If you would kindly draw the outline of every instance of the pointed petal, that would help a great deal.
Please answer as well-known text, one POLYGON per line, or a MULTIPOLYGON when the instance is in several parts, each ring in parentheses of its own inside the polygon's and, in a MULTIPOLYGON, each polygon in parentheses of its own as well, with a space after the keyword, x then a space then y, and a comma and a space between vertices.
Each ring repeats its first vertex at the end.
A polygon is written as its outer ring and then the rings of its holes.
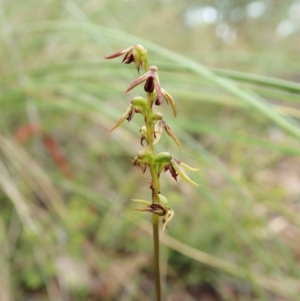
POLYGON ((151 76, 149 76, 146 81, 144 86, 144 90, 147 92, 151 93, 153 92, 155 87, 154 82, 154 78, 151 76))
POLYGON ((171 209, 167 211, 167 213, 163 219, 163 226, 162 231, 164 232, 166 228, 168 223, 171 221, 175 214, 173 210, 171 210, 171 209))
POLYGON ((175 103, 172 97, 168 92, 163 89, 161 89, 161 91, 166 100, 167 104, 169 104, 171 106, 173 113, 173 114, 176 118, 177 115, 177 111, 176 108, 175 103))
POLYGON ((116 124, 111 130, 110 128, 110 132, 111 132, 122 124, 128 117, 132 109, 132 105, 130 103, 130 106, 129 106, 121 117, 116 124))
POLYGON ((114 53, 111 55, 105 57, 105 59, 112 59, 120 56, 124 54, 124 53, 128 53, 131 49, 132 50, 133 47, 132 46, 125 49, 126 50, 119 51, 115 53, 114 53))
POLYGON ((131 199, 131 201, 143 204, 149 206, 151 205, 151 203, 145 200, 137 199, 131 199))
POLYGON ((157 94, 157 97, 156 104, 160 105, 162 104, 163 96, 161 89, 161 87, 157 79, 155 79, 154 82, 154 88, 157 94))
POLYGON ((178 164, 188 170, 193 172, 201 170, 198 168, 194 168, 186 164, 186 163, 181 162, 178 164))
POLYGON ((138 85, 145 81, 149 78, 150 72, 148 72, 143 75, 139 77, 131 83, 129 87, 125 92, 126 93, 133 89, 134 88, 138 85))
POLYGON ((176 135, 175 134, 167 124, 165 122, 165 130, 170 137, 174 140, 180 150, 182 150, 180 143, 176 135))
POLYGON ((190 179, 187 175, 181 168, 175 160, 173 159, 171 162, 172 165, 178 174, 182 179, 195 186, 199 186, 200 185, 190 179))

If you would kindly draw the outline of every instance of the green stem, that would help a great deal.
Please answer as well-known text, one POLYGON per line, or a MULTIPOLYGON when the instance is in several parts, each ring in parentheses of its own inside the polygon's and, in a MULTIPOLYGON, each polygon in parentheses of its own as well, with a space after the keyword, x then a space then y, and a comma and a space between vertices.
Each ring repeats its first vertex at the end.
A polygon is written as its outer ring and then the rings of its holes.
MULTIPOLYGON (((160 218, 158 215, 154 214, 153 213, 152 218, 153 235, 154 249, 154 265, 155 281, 156 299, 157 301, 161 301, 161 287, 160 272, 159 249, 159 222, 160 218)), ((160 186, 159 179, 157 173, 153 164, 150 164, 150 171, 152 179, 152 203, 156 202, 155 201, 155 196, 159 194, 160 190, 160 186)), ((149 143, 149 148, 153 154, 153 158, 154 156, 154 151, 152 135, 152 125, 147 122, 146 121, 147 128, 147 132, 151 134, 148 141, 149 143)))
POLYGON ((159 216, 155 214, 153 214, 152 217, 153 234, 154 250, 154 262, 155 278, 156 298, 157 301, 161 301, 161 288, 160 273, 160 269, 159 250, 159 216))
MULTIPOLYGON (((155 281, 156 301, 161 301, 161 288, 160 271, 159 248, 159 225, 160 217, 154 213, 152 216, 153 239, 154 247, 154 267, 155 281)), ((150 163, 149 167, 152 179, 152 204, 156 201, 155 197, 160 193, 160 187, 159 178, 157 172, 153 163, 150 163)), ((153 158, 155 154, 153 144, 153 126, 152 121, 149 122, 146 118, 146 125, 148 136, 148 142, 149 148, 152 153, 153 158)), ((147 93, 148 102, 149 106, 149 116, 153 115, 152 114, 152 93, 147 93)), ((148 57, 147 59, 147 55, 144 59, 144 65, 145 73, 149 71, 148 57)))

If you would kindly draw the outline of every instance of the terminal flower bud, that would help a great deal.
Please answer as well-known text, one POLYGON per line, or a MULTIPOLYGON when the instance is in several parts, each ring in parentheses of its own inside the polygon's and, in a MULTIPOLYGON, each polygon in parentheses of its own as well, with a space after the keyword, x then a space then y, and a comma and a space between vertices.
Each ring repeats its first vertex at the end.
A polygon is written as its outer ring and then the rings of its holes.
POLYGON ((130 64, 130 63, 134 62, 136 67, 139 73, 140 68, 143 64, 144 59, 146 59, 147 51, 142 45, 136 45, 127 48, 121 51, 119 51, 113 54, 106 57, 104 58, 108 59, 112 59, 124 55, 124 57, 122 61, 123 62, 126 64, 130 64))

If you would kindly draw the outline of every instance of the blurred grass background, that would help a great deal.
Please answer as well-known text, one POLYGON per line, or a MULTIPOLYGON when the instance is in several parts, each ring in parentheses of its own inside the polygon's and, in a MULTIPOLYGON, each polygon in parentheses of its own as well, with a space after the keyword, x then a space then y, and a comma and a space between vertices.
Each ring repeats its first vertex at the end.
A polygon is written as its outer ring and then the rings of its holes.
POLYGON ((176 214, 162 240, 163 287, 165 300, 213 300, 300 300, 300 244, 300 195, 299 122, 300 66, 299 62, 300 40, 300 2, 273 0, 260 1, 236 0, 219 1, 171 0, 165 1, 112 0, 60 1, 56 0, 14 1, 2 0, 0 10, 1 29, 0 100, 0 248, 0 300, 52 300, 152 300, 154 296, 150 215, 137 213, 130 202, 131 198, 149 199, 148 178, 129 162, 140 148, 138 138, 142 120, 140 116, 109 134, 110 129, 139 90, 123 94, 130 82, 138 76, 134 67, 121 65, 120 60, 106 61, 102 57, 137 43, 142 44, 148 49, 150 64, 157 65, 162 86, 175 98, 178 114, 175 120, 166 104, 159 108, 180 140, 185 152, 181 153, 167 136, 156 149, 170 151, 178 159, 201 169, 190 176, 202 186, 196 189, 181 181, 177 184, 167 175, 162 178, 162 191, 168 198, 176 214))

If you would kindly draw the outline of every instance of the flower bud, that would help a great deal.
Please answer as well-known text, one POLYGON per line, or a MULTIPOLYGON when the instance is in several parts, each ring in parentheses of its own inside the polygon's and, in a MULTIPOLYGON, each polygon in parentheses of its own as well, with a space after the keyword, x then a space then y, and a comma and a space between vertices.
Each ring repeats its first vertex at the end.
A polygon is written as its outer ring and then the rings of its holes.
POLYGON ((145 98, 141 97, 137 96, 139 97, 135 97, 131 100, 131 104, 137 109, 138 109, 141 114, 145 117, 148 115, 148 109, 149 111, 148 102, 145 98))
POLYGON ((170 162, 172 159, 172 155, 168 152, 162 152, 158 154, 157 154, 154 159, 156 163, 170 163, 170 162))
POLYGON ((117 52, 113 54, 106 57, 104 58, 109 59, 111 59, 124 55, 124 57, 122 61, 126 64, 130 64, 130 63, 134 62, 136 67, 139 73, 139 70, 147 56, 147 51, 143 46, 138 44, 117 52))
POLYGON ((144 163, 149 164, 153 161, 153 157, 152 152, 148 149, 143 149, 139 151, 137 155, 137 159, 141 162, 144 163))
POLYGON ((164 168, 168 165, 169 165, 172 159, 172 155, 170 153, 166 152, 162 152, 162 153, 157 154, 154 159, 155 167, 156 165, 157 174, 159 175, 164 168))
POLYGON ((163 117, 162 113, 158 112, 154 112, 149 118, 149 120, 153 121, 154 122, 160 120, 164 119, 163 118, 163 117))
POLYGON ((159 202, 157 203, 160 203, 166 211, 167 210, 169 209, 169 204, 167 199, 164 195, 160 194, 159 193, 156 197, 155 195, 155 199, 159 202))

